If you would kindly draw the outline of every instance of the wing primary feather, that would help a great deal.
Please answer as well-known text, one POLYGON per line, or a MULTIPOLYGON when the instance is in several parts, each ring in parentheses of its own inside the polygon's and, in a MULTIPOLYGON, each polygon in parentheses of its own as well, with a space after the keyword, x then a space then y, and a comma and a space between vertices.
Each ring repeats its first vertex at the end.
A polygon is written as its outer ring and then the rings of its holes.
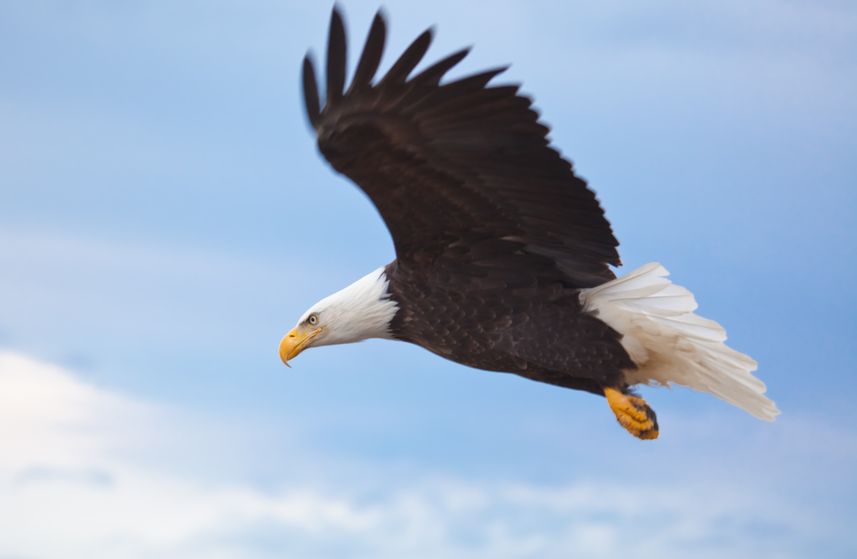
POLYGON ((346 70, 346 60, 347 52, 344 23, 338 6, 336 4, 332 11, 330 25, 327 55, 326 105, 330 105, 337 102, 341 99, 344 87, 346 70))
POLYGON ((437 85, 446 73, 470 53, 471 47, 467 47, 456 52, 448 56, 429 67, 413 78, 413 82, 418 82, 425 85, 437 85))
POLYGON ((319 96, 315 72, 311 54, 308 52, 303 61, 303 85, 306 113, 311 125, 316 128, 320 119, 319 96))
POLYGON ((372 22, 370 30, 353 79, 348 92, 357 91, 369 87, 374 76, 379 66, 383 54, 386 38, 386 22, 382 10, 378 10, 372 22))
POLYGON ((431 43, 433 36, 433 28, 429 28, 417 37, 409 46, 394 64, 382 80, 382 84, 399 83, 403 83, 423 57, 427 51, 431 43))
POLYGON ((462 78, 442 85, 429 94, 413 102, 408 108, 410 110, 418 110, 425 106, 434 106, 435 108, 447 102, 462 102, 464 95, 484 89, 487 84, 495 77, 508 69, 509 66, 503 66, 462 78))
POLYGON ((508 65, 495 68, 472 75, 464 77, 444 85, 443 87, 459 89, 466 91, 480 89, 484 88, 494 77, 508 70, 509 66, 508 65))

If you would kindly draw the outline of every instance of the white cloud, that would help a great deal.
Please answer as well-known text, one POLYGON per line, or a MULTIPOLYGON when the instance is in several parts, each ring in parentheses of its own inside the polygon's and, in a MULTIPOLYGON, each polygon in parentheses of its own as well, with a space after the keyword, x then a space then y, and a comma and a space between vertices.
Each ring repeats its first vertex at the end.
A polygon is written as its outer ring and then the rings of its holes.
MULTIPOLYGON (((81 382, 68 370, 11 352, 0 352, 0 527, 0 557, 330 557, 611 557, 633 548, 635 556, 684 557, 692 551, 695 557, 801 556, 801 547, 819 534, 819 523, 773 494, 757 491, 734 492, 717 485, 701 488, 679 483, 643 484, 634 479, 542 485, 521 481, 473 481, 424 475, 409 483, 391 484, 385 480, 381 463, 376 477, 359 490, 320 479, 282 482, 272 489, 261 488, 241 478, 214 481, 183 471, 128 458, 128 450, 160 452, 164 439, 182 438, 185 453, 197 456, 197 469, 214 468, 222 457, 215 448, 193 441, 210 437, 199 422, 167 408, 142 402, 81 382)), ((653 472, 634 472, 645 479, 653 472)))

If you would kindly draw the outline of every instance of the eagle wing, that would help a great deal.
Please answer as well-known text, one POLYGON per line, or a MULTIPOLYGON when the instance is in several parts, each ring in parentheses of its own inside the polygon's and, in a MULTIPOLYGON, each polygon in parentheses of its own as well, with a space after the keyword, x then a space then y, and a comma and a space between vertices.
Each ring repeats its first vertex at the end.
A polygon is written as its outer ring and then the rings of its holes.
POLYGON ((400 265, 430 264, 442 256, 484 266, 531 274, 576 287, 596 286, 615 277, 608 265, 619 265, 617 241, 594 194, 547 139, 548 127, 539 122, 530 98, 519 94, 517 85, 489 86, 490 80, 507 68, 498 68, 443 84, 441 78, 469 52, 464 48, 410 77, 433 40, 429 29, 414 40, 383 77, 373 83, 383 52, 387 28, 382 12, 376 14, 352 81, 346 90, 346 38, 342 17, 335 7, 331 19, 326 66, 326 100, 322 107, 312 59, 308 53, 303 66, 303 83, 307 115, 317 135, 319 149, 335 170, 351 178, 371 199, 390 230, 400 265))

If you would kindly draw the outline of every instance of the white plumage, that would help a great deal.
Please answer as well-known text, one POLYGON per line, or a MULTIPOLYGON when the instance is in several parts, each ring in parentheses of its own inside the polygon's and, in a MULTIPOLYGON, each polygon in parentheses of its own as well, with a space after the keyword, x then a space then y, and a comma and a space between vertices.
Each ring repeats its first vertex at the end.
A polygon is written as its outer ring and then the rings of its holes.
POLYGON ((313 341, 314 346, 330 345, 351 343, 373 338, 391 339, 390 324, 398 309, 398 305, 391 297, 388 289, 389 281, 385 274, 384 267, 380 267, 341 290, 332 294, 317 302, 300 317, 298 325, 305 322, 311 314, 316 314, 323 328, 313 341))
POLYGON ((644 383, 668 385, 675 383, 712 394, 761 419, 771 421, 780 413, 775 403, 764 396, 766 385, 751 373, 757 369, 757 361, 725 345, 726 333, 719 323, 694 314, 697 304, 691 292, 668 281, 669 272, 659 263, 648 263, 627 275, 594 288, 582 290, 580 296, 585 308, 591 311, 623 336, 621 343, 639 368, 625 372, 628 384, 644 383))

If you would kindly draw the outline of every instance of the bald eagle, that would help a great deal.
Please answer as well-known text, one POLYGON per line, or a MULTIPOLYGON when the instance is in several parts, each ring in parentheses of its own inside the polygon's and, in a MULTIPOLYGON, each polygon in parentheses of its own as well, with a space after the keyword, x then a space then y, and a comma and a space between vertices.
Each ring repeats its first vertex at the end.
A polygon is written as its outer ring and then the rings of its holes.
POLYGON ((719 324, 694 314, 697 305, 691 292, 669 281, 666 268, 653 262, 617 279, 609 266, 619 266, 618 243, 593 192, 546 138, 549 130, 516 85, 488 85, 505 66, 444 83, 443 76, 467 55, 468 49, 459 50, 412 76, 432 41, 431 28, 416 38, 381 79, 375 80, 386 39, 386 21, 380 10, 375 16, 351 82, 346 89, 346 37, 341 13, 334 7, 330 23, 326 68, 326 99, 322 107, 311 54, 303 62, 303 86, 307 116, 316 133, 319 150, 335 170, 353 180, 371 199, 392 234, 397 259, 311 306, 280 342, 279 355, 285 364, 307 348, 381 338, 411 342, 449 360, 483 370, 513 373, 532 380, 604 396, 620 425, 639 439, 657 439, 659 430, 655 413, 632 389, 637 384, 682 385, 713 394, 759 418, 770 421, 780 412, 764 395, 765 385, 753 375, 755 360, 724 345, 725 331, 719 324))

